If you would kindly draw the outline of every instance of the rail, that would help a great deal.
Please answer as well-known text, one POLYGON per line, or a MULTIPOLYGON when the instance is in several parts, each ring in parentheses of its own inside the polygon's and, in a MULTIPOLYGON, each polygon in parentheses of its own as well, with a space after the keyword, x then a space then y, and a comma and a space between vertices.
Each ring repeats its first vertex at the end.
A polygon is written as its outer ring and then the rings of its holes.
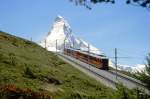
MULTIPOLYGON (((80 63, 74 62, 76 61, 69 59, 71 58, 68 58, 61 54, 58 54, 65 58, 78 65, 82 67, 87 70, 88 70, 93 73, 99 76, 100 76, 105 79, 115 84, 117 84, 117 82, 111 80, 105 77, 104 77, 101 75, 95 72, 88 68, 86 68, 82 65, 80 63)), ((69 55, 69 57, 70 57, 70 56, 69 55)))
POLYGON ((130 77, 126 75, 122 74, 118 72, 116 73, 115 71, 109 70, 108 72, 112 73, 114 75, 118 75, 116 76, 121 77, 132 82, 137 83, 137 84, 142 86, 145 87, 146 85, 140 81, 130 77))
MULTIPOLYGON (((98 73, 95 72, 90 69, 85 67, 79 63, 74 61, 75 60, 73 60, 69 58, 68 59, 68 55, 67 57, 61 54, 58 55, 64 58, 63 60, 66 61, 67 60, 79 66, 86 70, 95 75, 102 80, 103 78, 106 82, 105 84, 106 84, 106 87, 107 85, 106 83, 108 82, 109 82, 109 85, 108 86, 112 86, 110 87, 116 89, 116 87, 115 87, 118 83, 109 79, 105 77, 104 77, 98 73), (65 58, 66 60, 64 60, 65 58), (111 84, 112 85, 110 85, 110 84, 111 84)), ((69 57, 70 57, 70 56, 69 55, 69 57)), ((69 62, 68 61, 68 63, 69 63, 69 62)))
POLYGON ((107 71, 98 69, 92 66, 77 59, 76 59, 73 57, 59 53, 57 54, 68 60, 78 65, 87 70, 100 77, 108 81, 109 82, 113 83, 113 85, 117 85, 117 84, 121 83, 127 87, 127 88, 132 89, 137 87, 141 89, 143 89, 147 92, 145 93, 149 93, 149 92, 145 86, 146 85, 137 80, 133 78, 127 76, 123 74, 119 73, 116 74, 116 73, 113 71, 107 71), (117 79, 118 78, 116 81, 115 77, 116 79, 116 75, 117 75, 117 79))

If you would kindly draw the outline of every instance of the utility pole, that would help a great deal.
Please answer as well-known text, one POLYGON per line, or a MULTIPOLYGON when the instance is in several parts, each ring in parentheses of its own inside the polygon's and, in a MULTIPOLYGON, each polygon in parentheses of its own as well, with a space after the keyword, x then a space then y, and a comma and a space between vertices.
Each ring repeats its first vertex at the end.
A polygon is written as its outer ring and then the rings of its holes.
POLYGON ((45 42, 45 50, 46 48, 46 39, 44 40, 45 42))
POLYGON ((88 53, 90 53, 90 44, 88 42, 88 53))
MULTIPOLYGON (((88 64, 90 60, 90 58, 89 60, 90 50, 90 44, 88 42, 88 64)), ((90 67, 89 66, 89 68, 90 68, 90 67)))
POLYGON ((74 39, 73 42, 73 49, 75 49, 74 46, 74 39))
POLYGON ((32 36, 30 39, 32 43, 32 36))
POLYGON ((65 50, 65 38, 64 41, 64 48, 63 53, 65 50))
POLYGON ((57 52, 57 38, 56 40, 56 54, 57 52))
POLYGON ((137 99, 140 99, 140 93, 139 95, 140 91, 137 87, 137 99))
POLYGON ((116 80, 117 78, 117 48, 115 48, 115 61, 116 73, 116 80))

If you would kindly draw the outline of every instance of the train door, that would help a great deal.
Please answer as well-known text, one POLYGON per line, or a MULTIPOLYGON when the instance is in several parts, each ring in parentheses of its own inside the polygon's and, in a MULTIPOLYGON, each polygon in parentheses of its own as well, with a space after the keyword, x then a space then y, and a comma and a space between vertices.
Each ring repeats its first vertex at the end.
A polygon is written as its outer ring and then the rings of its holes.
POLYGON ((108 70, 109 69, 108 66, 108 59, 103 59, 103 69, 108 70))
POLYGON ((97 68, 102 69, 103 68, 102 59, 99 59, 99 67, 97 68))

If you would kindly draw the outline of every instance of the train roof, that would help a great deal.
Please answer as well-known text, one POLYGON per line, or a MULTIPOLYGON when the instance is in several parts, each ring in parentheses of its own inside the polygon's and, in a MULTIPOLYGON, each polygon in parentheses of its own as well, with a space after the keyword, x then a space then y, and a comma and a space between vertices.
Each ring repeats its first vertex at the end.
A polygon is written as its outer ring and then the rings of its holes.
POLYGON ((80 52, 80 53, 87 54, 93 57, 99 58, 108 59, 108 57, 107 57, 103 54, 101 54, 101 55, 90 52, 81 50, 79 49, 67 48, 64 49, 68 49, 80 52))

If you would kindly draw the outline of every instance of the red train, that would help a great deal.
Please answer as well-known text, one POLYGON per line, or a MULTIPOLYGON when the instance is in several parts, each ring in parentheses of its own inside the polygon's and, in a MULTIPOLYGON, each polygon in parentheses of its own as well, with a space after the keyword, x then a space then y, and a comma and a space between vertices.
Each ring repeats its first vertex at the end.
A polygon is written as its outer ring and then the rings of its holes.
POLYGON ((64 48, 64 54, 71 56, 75 58, 79 59, 79 60, 89 64, 95 67, 101 69, 106 70, 110 69, 108 67, 108 60, 109 62, 108 58, 107 58, 103 55, 95 55, 90 53, 84 52, 86 51, 75 50, 70 48, 66 48, 65 50, 64 48))

